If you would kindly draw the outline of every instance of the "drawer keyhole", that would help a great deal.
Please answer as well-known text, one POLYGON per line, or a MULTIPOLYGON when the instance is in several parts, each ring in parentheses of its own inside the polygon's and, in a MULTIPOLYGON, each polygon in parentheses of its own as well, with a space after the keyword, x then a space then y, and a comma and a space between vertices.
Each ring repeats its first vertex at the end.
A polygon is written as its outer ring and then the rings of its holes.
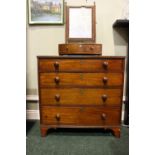
POLYGON ((83 112, 84 111, 84 107, 82 107, 81 109, 80 107, 80 112, 83 112))
POLYGON ((83 80, 83 74, 80 74, 80 79, 83 80))
POLYGON ((80 60, 80 65, 83 65, 84 63, 84 61, 82 60, 80 60))

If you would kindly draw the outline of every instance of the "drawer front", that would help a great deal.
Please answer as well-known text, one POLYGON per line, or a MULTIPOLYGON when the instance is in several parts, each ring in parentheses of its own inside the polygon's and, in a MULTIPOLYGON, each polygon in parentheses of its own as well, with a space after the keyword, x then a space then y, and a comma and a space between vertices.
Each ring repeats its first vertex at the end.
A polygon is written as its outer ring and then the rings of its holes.
POLYGON ((45 124, 49 125, 47 124, 65 125, 82 125, 89 126, 89 125, 93 126, 97 125, 101 126, 108 125, 119 125, 120 123, 120 109, 110 109, 98 107, 99 108, 95 107, 42 107, 41 111, 42 113, 41 123, 45 124))
POLYGON ((123 82, 123 75, 120 73, 40 73, 40 86, 43 87, 47 87, 45 88, 52 87, 62 87, 64 86, 79 87, 83 86, 88 87, 101 87, 106 86, 104 87, 113 86, 122 86, 123 82))
POLYGON ((120 106, 122 101, 122 96, 121 98, 122 92, 122 90, 120 89, 80 89, 76 88, 62 89, 58 89, 52 88, 54 89, 42 89, 40 90, 41 100, 41 105, 97 105, 112 106, 120 106))
POLYGON ((100 44, 59 44, 59 52, 60 56, 62 54, 101 54, 102 50, 102 45, 100 44))
POLYGON ((95 60, 89 59, 41 59, 39 62, 39 72, 123 72, 124 66, 124 61, 121 59, 114 59, 116 60, 108 59, 93 59, 95 60))

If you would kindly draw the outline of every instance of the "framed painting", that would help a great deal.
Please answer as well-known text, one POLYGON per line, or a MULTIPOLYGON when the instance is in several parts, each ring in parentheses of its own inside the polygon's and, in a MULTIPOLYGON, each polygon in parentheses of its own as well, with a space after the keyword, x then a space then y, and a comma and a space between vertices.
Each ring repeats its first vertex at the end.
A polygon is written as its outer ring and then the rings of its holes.
POLYGON ((29 19, 29 24, 63 24, 64 22, 64 0, 28 0, 29 19))

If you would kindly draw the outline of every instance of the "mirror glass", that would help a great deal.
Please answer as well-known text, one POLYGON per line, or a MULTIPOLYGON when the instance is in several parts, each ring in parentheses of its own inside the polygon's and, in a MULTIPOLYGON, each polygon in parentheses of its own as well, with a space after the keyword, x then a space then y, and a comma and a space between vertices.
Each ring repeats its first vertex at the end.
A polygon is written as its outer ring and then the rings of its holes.
POLYGON ((82 42, 95 42, 95 18, 94 7, 67 7, 67 14, 66 31, 66 41, 69 42, 75 42, 73 41, 82 42))

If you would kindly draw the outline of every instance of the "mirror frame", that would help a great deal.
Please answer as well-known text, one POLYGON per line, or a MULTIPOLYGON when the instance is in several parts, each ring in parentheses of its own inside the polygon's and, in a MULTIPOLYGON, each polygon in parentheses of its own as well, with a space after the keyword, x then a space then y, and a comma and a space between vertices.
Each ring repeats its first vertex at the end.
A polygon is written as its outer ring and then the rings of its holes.
POLYGON ((94 6, 66 6, 66 35, 65 40, 66 38, 66 43, 71 43, 78 42, 82 43, 80 42, 89 43, 95 43, 96 41, 96 7, 94 3, 94 6), (79 38, 81 37, 77 38, 69 38, 69 31, 70 27, 69 22, 70 24, 69 17, 70 9, 75 9, 73 8, 77 9, 88 8, 92 10, 92 15, 91 13, 92 17, 91 16, 92 20, 92 34, 91 38, 79 38))

